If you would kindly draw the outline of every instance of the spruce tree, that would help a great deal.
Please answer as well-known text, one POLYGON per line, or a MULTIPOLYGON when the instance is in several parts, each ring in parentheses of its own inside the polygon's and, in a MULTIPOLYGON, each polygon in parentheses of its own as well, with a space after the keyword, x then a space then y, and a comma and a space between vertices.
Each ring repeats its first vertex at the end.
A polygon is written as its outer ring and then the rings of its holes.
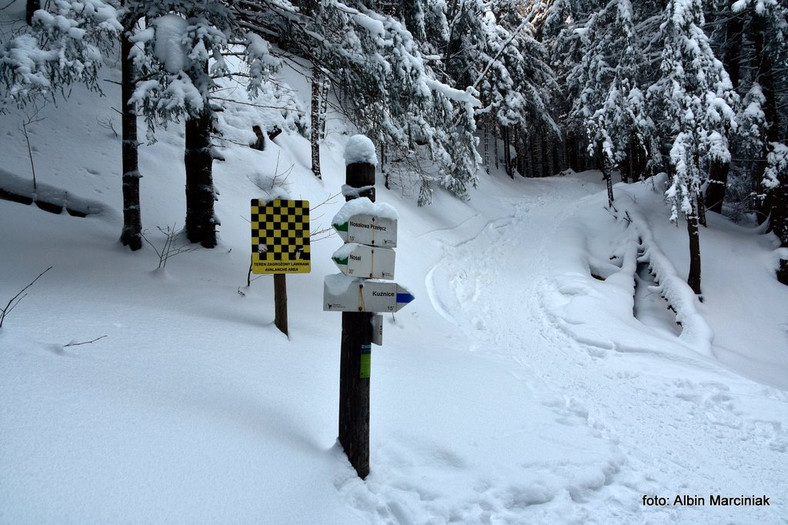
POLYGON ((186 234, 189 240, 210 248, 217 244, 216 228, 220 223, 214 212, 214 203, 218 194, 213 184, 212 169, 213 157, 211 139, 214 123, 214 112, 211 102, 211 93, 214 87, 214 78, 231 74, 224 57, 230 50, 231 38, 236 38, 237 45, 243 50, 248 67, 248 88, 252 96, 257 92, 276 63, 266 42, 256 35, 243 35, 235 12, 228 4, 205 1, 196 2, 169 0, 154 3, 146 0, 148 24, 134 35, 136 64, 143 79, 138 83, 133 97, 147 120, 150 138, 156 125, 185 118, 186 124, 184 162, 186 170, 186 234))
POLYGON ((678 222, 680 214, 686 218, 690 244, 690 270, 687 282, 696 294, 701 294, 701 259, 698 229, 703 205, 701 190, 708 177, 702 163, 727 152, 727 137, 731 129, 736 127, 734 108, 737 102, 737 97, 722 64, 715 56, 703 31, 704 17, 701 0, 668 0, 657 40, 662 48, 660 63, 661 76, 648 90, 647 98, 653 112, 653 121, 658 122, 662 139, 669 148, 670 166, 670 185, 666 193, 671 206, 671 221, 678 222))

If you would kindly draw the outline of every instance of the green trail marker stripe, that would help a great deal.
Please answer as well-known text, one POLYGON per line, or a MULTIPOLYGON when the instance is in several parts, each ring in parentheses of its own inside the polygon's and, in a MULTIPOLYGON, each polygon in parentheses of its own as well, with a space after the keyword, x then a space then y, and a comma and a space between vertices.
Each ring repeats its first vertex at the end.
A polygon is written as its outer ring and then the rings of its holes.
POLYGON ((371 370, 371 344, 363 344, 361 347, 361 354, 360 379, 369 379, 371 370))

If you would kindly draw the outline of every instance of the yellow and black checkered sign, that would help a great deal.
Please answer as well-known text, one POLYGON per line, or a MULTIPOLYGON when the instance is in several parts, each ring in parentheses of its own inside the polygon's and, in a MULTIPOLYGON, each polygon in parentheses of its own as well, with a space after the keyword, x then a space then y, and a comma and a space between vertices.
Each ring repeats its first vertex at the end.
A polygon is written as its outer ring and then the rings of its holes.
POLYGON ((311 272, 309 202, 305 200, 281 200, 263 201, 253 198, 251 205, 252 269, 254 273, 265 274, 306 273, 311 272))

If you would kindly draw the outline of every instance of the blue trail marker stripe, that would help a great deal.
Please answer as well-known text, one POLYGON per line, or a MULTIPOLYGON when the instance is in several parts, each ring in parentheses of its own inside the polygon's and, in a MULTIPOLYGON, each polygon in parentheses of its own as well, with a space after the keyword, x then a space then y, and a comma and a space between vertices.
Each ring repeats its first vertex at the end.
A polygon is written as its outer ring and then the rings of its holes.
POLYGON ((409 293, 397 293, 396 298, 396 302, 399 303, 404 303, 406 304, 414 300, 414 296, 409 293))

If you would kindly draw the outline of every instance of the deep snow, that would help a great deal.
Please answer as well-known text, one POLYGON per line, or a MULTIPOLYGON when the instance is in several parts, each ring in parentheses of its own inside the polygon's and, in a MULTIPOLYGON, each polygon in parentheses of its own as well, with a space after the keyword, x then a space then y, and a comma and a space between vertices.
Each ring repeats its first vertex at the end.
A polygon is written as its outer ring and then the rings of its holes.
MULTIPOLYGON (((342 240, 323 232, 343 205, 346 129, 334 114, 322 152, 323 181, 310 174, 308 141, 290 132, 281 135, 262 152, 244 146, 254 140, 252 125, 273 117, 249 106, 229 105, 220 115, 222 162, 215 163, 221 245, 177 255, 161 271, 151 246, 132 254, 121 246, 119 117, 111 110, 117 94, 101 99, 77 89, 69 102, 45 108, 45 120, 30 127, 37 180, 71 202, 100 204, 88 218, 49 214, 31 205, 0 201, 0 304, 50 266, 0 328, 0 523, 322 523, 788 523, 788 289, 774 280, 775 237, 713 215, 702 233, 704 303, 682 286, 687 267, 686 229, 670 225, 659 181, 615 186, 616 210, 608 210, 600 173, 590 172, 534 180, 484 174, 469 203, 437 191, 434 205, 418 209, 404 179, 390 192, 378 184, 378 201, 395 207, 399 216, 396 279, 417 297, 402 312, 386 316, 383 346, 372 349, 371 476, 359 481, 336 443, 340 317, 322 310, 323 278, 337 271, 330 258, 342 240), (290 339, 273 327, 272 279, 259 276, 248 288, 250 198, 307 198, 313 205, 312 274, 288 276, 290 339), (713 506, 710 496, 769 496, 769 506, 713 506), (681 495, 704 497, 704 504, 673 505, 681 495), (660 294, 669 296, 683 323, 680 328, 660 294), (664 497, 668 505, 647 506, 643 497, 664 497), (656 289, 648 265, 661 279, 656 289)), ((184 223, 182 128, 175 123, 141 152, 143 222, 150 243, 163 245, 163 228, 184 223)), ((25 185, 31 162, 20 129, 23 111, 0 116, 0 187, 25 185)), ((306 81, 294 75, 290 82, 306 94, 306 81)))

